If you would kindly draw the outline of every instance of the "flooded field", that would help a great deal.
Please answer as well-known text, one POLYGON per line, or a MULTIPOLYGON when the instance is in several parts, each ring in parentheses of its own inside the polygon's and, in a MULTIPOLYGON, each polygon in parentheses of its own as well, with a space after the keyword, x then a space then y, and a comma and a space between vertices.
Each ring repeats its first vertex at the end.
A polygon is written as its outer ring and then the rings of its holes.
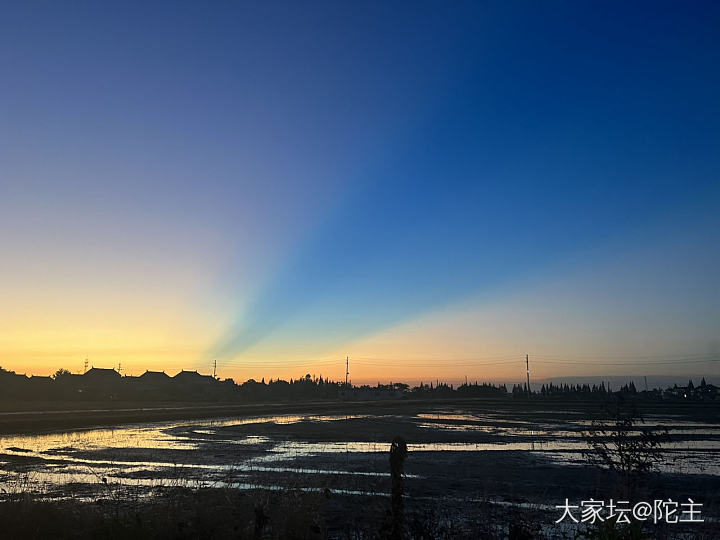
MULTIPOLYGON (((389 441, 398 434, 407 439, 409 454, 406 464, 406 495, 421 500, 495 501, 517 504, 529 503, 550 507, 570 496, 585 497, 603 488, 603 472, 587 467, 582 453, 587 447, 582 435, 589 423, 583 411, 534 410, 522 412, 495 407, 491 413, 482 405, 404 405, 400 407, 387 406, 358 412, 261 415, 127 425, 121 427, 32 434, 0 436, 0 486, 5 496, 20 492, 37 494, 45 498, 88 498, 111 491, 115 497, 148 497, 167 487, 296 490, 357 496, 385 496, 390 484, 388 459, 389 441)), ((645 415, 645 426, 660 426, 669 432, 658 477, 674 490, 664 495, 677 497, 684 489, 698 497, 720 491, 720 424, 679 415, 645 415)))

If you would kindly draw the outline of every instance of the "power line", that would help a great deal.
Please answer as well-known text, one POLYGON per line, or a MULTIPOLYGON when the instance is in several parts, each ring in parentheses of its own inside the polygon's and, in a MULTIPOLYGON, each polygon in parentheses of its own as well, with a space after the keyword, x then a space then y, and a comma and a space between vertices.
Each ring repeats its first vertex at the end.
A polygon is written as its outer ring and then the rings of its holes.
POLYGON ((716 358, 708 358, 704 359, 681 359, 662 361, 639 361, 635 360, 624 362, 588 362, 568 360, 536 360, 536 362, 544 364, 584 365, 591 365, 620 366, 643 365, 647 366, 658 365, 676 365, 702 363, 720 363, 720 359, 716 358))
POLYGON ((534 357, 550 359, 585 359, 589 360, 608 359, 610 360, 615 359, 664 359, 687 358, 692 358, 713 356, 717 356, 710 353, 699 353, 685 352, 683 353, 661 353, 642 355, 623 354, 617 355, 586 355, 564 354, 548 354, 534 353, 534 357))
MULTIPOLYGON (((394 367, 412 368, 416 369, 427 368, 468 367, 482 367, 502 365, 519 365, 524 361, 519 359, 518 360, 509 362, 483 363, 462 363, 464 364, 450 362, 434 364, 417 364, 399 363, 394 367)), ((357 365, 368 367, 386 367, 390 365, 389 363, 364 363, 356 362, 357 365)))
MULTIPOLYGON (((432 360, 455 361, 488 361, 511 360, 515 360, 519 358, 519 354, 506 354, 508 355, 488 356, 479 355, 470 357, 454 358, 443 357, 425 358, 417 358, 417 360, 432 360)), ((354 356, 354 360, 371 360, 394 361, 407 361, 407 358, 368 357, 354 356)))
MULTIPOLYGON (((688 353, 676 355, 666 353, 653 355, 617 355, 613 356, 561 355, 534 354, 534 362, 541 364, 574 365, 581 366, 628 366, 635 365, 652 366, 715 363, 720 363, 720 356, 704 353, 688 353), (623 360, 610 363, 606 360, 623 360)), ((507 365, 516 365, 522 362, 521 356, 485 356, 474 358, 406 358, 354 357, 354 362, 359 366, 369 367, 386 366, 393 364, 408 369, 460 367, 477 367, 507 365)), ((331 367, 337 365, 337 360, 325 357, 317 360, 307 359, 296 362, 284 360, 228 360, 224 365, 239 369, 298 369, 331 367)), ((346 379, 349 374, 349 355, 346 359, 346 379)), ((526 370, 529 370, 529 355, 526 355, 526 370)), ((216 373, 216 361, 214 373, 216 373)))
POLYGON ((523 361, 519 358, 512 360, 490 361, 489 362, 468 360, 459 361, 451 359, 429 359, 426 361, 423 359, 386 359, 378 358, 373 361, 364 361, 356 360, 354 356, 354 361, 361 365, 386 365, 390 362, 398 362, 405 366, 426 366, 430 367, 435 366, 442 367, 450 364, 460 366, 487 365, 511 364, 523 361), (441 364, 438 360, 442 360, 441 364))
POLYGON ((268 361, 246 362, 235 362, 233 361, 223 362, 223 365, 230 367, 243 368, 255 368, 262 367, 281 368, 291 366, 328 366, 337 365, 337 360, 323 362, 305 361, 297 362, 286 360, 284 361, 268 361))

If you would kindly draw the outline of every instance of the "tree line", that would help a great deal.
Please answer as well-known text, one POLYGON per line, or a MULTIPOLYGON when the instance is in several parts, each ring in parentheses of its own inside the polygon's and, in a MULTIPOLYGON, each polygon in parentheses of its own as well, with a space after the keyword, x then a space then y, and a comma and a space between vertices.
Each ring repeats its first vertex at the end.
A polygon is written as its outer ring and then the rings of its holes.
POLYGON ((717 399, 718 389, 703 380, 696 387, 690 380, 687 386, 638 392, 632 381, 614 391, 604 384, 543 384, 539 390, 529 390, 526 384, 515 384, 509 391, 505 384, 466 382, 457 386, 437 380, 429 383, 421 382, 415 387, 400 382, 384 384, 357 386, 307 374, 299 378, 260 380, 251 379, 239 384, 232 379, 220 379, 190 371, 183 371, 172 377, 162 372, 147 372, 140 377, 122 376, 115 370, 94 368, 82 375, 74 374, 64 369, 58 369, 52 377, 25 376, 0 367, 0 400, 51 401, 97 400, 140 401, 262 401, 403 399, 486 398, 604 400, 615 394, 637 399, 717 399))

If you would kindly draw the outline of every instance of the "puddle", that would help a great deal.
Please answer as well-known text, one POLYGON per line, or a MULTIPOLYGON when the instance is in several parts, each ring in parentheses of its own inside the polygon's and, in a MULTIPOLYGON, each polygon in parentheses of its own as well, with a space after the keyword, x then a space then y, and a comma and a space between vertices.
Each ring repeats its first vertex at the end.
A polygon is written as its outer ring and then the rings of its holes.
MULTIPOLYGON (((324 478, 333 483, 333 491, 362 494, 374 493, 362 482, 388 482, 388 443, 372 441, 336 441, 322 442, 303 440, 301 432, 288 431, 283 437, 256 433, 264 426, 342 426, 341 422, 369 420, 381 425, 385 422, 412 427, 420 440, 408 443, 409 453, 455 452, 478 453, 485 452, 530 452, 555 464, 574 465, 582 463, 582 451, 588 449, 581 434, 590 424, 567 414, 567 420, 534 422, 529 414, 526 420, 508 420, 500 414, 473 414, 461 411, 441 411, 407 416, 337 415, 276 415, 147 424, 110 429, 92 429, 69 432, 0 437, 0 486, 7 494, 17 486, 41 493, 52 493, 71 485, 107 486, 149 489, 168 486, 256 488, 283 489, 277 479, 292 476, 294 489, 317 489, 313 484, 324 478), (458 433, 484 434, 489 442, 458 442, 458 433), (433 436, 430 441, 422 442, 423 433, 433 436), (454 436, 443 442, 443 433, 454 436), (338 481, 353 485, 337 487, 338 481)), ((676 439, 664 444, 666 458, 659 468, 667 473, 720 475, 720 425, 679 421, 672 419, 667 424, 669 434, 676 439)), ((410 474, 406 478, 420 481, 427 477, 410 474)), ((645 427, 655 426, 663 420, 654 418, 645 427)))

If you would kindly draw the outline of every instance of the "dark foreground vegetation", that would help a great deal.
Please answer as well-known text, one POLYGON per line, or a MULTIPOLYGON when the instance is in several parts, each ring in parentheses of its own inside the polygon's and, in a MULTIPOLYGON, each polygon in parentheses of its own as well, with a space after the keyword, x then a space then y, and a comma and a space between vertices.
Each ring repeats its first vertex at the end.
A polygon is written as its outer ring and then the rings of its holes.
POLYGON ((506 538, 511 528, 538 533, 540 523, 548 522, 539 510, 510 511, 502 507, 479 503, 473 508, 458 509, 456 505, 406 502, 401 530, 394 528, 391 502, 377 497, 345 496, 332 493, 310 493, 298 491, 245 491, 212 489, 192 490, 179 488, 167 490, 150 499, 125 502, 102 498, 92 502, 66 501, 46 501, 25 497, 0 504, 0 519, 3 539, 24 539, 212 539, 261 538, 265 539, 384 538, 506 538))
POLYGON ((410 497, 403 500, 401 518, 393 514, 398 508, 391 492, 386 498, 293 490, 257 490, 164 488, 150 497, 139 497, 133 500, 114 498, 111 493, 92 500, 45 500, 27 495, 17 495, 0 504, 1 537, 8 539, 104 539, 111 540, 178 539, 389 539, 498 539, 525 540, 534 539, 639 540, 688 538, 707 540, 720 538, 720 527, 717 522, 666 525, 620 524, 612 523, 554 525, 558 515, 539 505, 526 504, 514 507, 481 500, 459 502, 451 499, 415 500, 410 497))

